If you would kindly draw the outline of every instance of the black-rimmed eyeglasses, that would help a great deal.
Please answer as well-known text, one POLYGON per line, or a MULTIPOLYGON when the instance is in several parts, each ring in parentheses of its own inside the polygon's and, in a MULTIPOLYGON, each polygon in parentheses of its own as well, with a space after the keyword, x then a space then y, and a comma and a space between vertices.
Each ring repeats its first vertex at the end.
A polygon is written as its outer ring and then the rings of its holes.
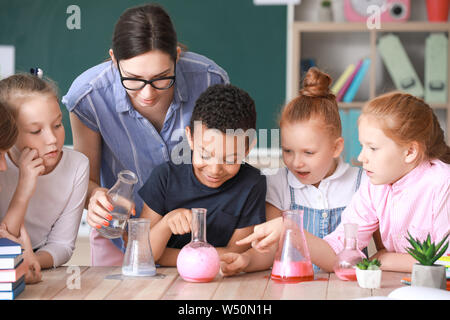
POLYGON ((117 65, 122 85, 127 89, 135 91, 143 89, 147 84, 151 85, 154 88, 160 90, 166 90, 170 88, 174 85, 176 77, 176 64, 174 64, 174 76, 167 76, 149 80, 127 77, 123 77, 120 68, 120 64, 117 60, 117 65))

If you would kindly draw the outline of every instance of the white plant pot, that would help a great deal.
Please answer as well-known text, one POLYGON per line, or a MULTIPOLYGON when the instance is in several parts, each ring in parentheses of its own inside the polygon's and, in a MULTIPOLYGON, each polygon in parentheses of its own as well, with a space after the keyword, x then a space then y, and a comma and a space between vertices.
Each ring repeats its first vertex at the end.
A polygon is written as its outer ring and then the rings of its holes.
POLYGON ((362 270, 358 268, 356 268, 356 273, 358 284, 361 288, 365 288, 370 289, 380 288, 382 275, 382 271, 381 269, 377 270, 362 270))
POLYGON ((325 7, 319 6, 319 8, 317 14, 317 21, 322 22, 329 22, 333 21, 332 12, 331 7, 325 7))
POLYGON ((446 289, 446 270, 444 265, 437 265, 427 266, 415 263, 412 270, 411 285, 414 286, 429 287, 441 289, 446 289))

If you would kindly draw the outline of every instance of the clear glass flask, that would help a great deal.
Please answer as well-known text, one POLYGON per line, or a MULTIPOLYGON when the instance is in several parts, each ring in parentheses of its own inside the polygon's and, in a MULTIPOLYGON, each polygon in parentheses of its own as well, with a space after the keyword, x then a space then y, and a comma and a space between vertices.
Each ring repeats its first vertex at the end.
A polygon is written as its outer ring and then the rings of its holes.
POLYGON ((213 280, 219 272, 220 266, 220 260, 216 249, 206 241, 206 214, 207 210, 203 208, 192 208, 191 237, 191 242, 184 246, 177 257, 177 269, 180 275, 185 281, 192 282, 208 282, 213 280))
POLYGON ((356 264, 362 260, 366 256, 358 249, 357 242, 358 225, 353 223, 345 223, 344 226, 344 232, 345 236, 344 243, 344 248, 337 256, 336 261, 334 265, 334 271, 337 277, 342 280, 347 281, 356 281, 356 264))
POLYGON ((112 220, 110 221, 108 226, 104 226, 97 230, 103 237, 110 239, 118 238, 122 236, 128 219, 129 219, 133 205, 133 190, 134 186, 138 181, 136 174, 129 170, 124 170, 119 172, 117 181, 112 188, 107 191, 107 195, 114 208, 110 213, 112 216, 112 220))
POLYGON ((152 276, 156 274, 156 269, 149 238, 150 232, 150 220, 143 218, 137 218, 128 220, 128 240, 122 268, 122 274, 128 276, 152 276))
POLYGON ((314 273, 307 244, 303 230, 303 211, 299 210, 291 210, 282 212, 283 218, 283 227, 277 252, 275 256, 274 263, 272 269, 271 279, 282 282, 293 283, 304 281, 309 281, 314 279, 314 273))

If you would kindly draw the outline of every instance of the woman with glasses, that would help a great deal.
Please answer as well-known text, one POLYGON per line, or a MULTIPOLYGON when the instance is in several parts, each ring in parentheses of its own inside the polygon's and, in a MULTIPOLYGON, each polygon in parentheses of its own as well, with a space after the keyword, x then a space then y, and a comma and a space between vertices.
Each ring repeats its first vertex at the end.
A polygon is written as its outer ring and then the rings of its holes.
POLYGON ((109 225, 112 217, 110 213, 113 209, 107 198, 105 193, 115 182, 120 171, 126 169, 133 171, 138 176, 138 182, 134 189, 134 199, 137 213, 141 212, 143 203, 137 192, 150 175, 153 168, 166 161, 180 161, 180 153, 190 147, 182 148, 184 141, 183 134, 185 126, 188 125, 196 99, 209 86, 220 83, 229 83, 229 78, 225 71, 208 58, 191 52, 182 52, 177 42, 177 36, 170 18, 163 8, 153 3, 128 9, 121 15, 114 29, 112 48, 109 52, 111 60, 93 67, 81 74, 74 82, 62 100, 70 113, 70 121, 73 133, 74 149, 83 153, 90 159, 90 180, 86 204, 88 209, 87 222, 93 228, 90 237, 92 266, 122 265, 124 246, 121 238, 111 240, 101 237, 96 230, 109 225))

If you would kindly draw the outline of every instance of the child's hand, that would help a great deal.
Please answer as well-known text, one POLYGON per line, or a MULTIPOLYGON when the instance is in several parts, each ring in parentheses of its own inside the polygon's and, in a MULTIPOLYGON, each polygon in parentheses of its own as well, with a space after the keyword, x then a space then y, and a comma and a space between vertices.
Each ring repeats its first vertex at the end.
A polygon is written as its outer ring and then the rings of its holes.
POLYGON ((238 241, 235 243, 238 245, 248 244, 251 243, 252 247, 261 252, 269 252, 270 247, 278 242, 281 233, 282 227, 282 217, 280 217, 261 224, 254 227, 254 232, 245 238, 238 241))
POLYGON ((28 148, 25 148, 22 152, 20 156, 18 161, 19 173, 19 180, 18 184, 20 187, 21 192, 22 192, 28 196, 30 196, 34 193, 38 176, 42 175, 45 171, 45 168, 43 164, 43 159, 38 156, 37 150, 28 148))
POLYGON ((3 222, 0 226, 0 237, 4 237, 9 239, 15 242, 20 244, 24 250, 23 255, 24 261, 21 263, 26 263, 28 266, 28 270, 25 276, 25 283, 30 284, 40 282, 42 277, 40 264, 31 246, 31 241, 28 234, 25 229, 24 225, 21 226, 19 239, 15 237, 8 232, 6 225, 3 222))
POLYGON ((191 232, 191 228, 192 214, 191 210, 183 208, 179 208, 172 211, 165 215, 164 217, 170 229, 173 234, 180 235, 185 234, 191 232))
POLYGON ((250 262, 250 258, 245 254, 241 254, 232 252, 228 252, 220 256, 221 263, 220 264, 220 269, 223 276, 231 276, 239 273, 244 271, 244 269, 248 266, 250 262))
POLYGON ((25 275, 25 280, 26 284, 32 284, 40 282, 42 278, 41 269, 40 263, 39 262, 36 256, 32 250, 26 250, 24 253, 24 262, 22 263, 27 263, 28 265, 28 270, 26 274, 25 275))

